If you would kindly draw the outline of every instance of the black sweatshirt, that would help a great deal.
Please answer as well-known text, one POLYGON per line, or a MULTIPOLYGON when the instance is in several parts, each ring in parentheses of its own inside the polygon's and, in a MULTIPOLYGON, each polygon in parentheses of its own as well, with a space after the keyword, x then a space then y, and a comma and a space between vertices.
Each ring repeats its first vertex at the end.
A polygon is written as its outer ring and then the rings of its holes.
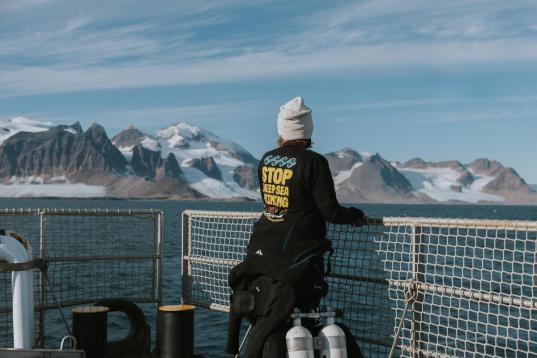
POLYGON ((315 248, 326 236, 326 222, 341 224, 348 224, 363 218, 364 214, 361 210, 354 208, 346 208, 339 205, 336 196, 333 181, 326 158, 316 152, 292 147, 281 147, 266 153, 261 159, 258 170, 260 188, 265 210, 261 218, 255 225, 248 249, 249 255, 267 256, 277 255, 283 251, 288 253, 294 258, 299 258, 310 250, 315 248))
MULTIPOLYGON (((318 259, 327 248, 326 231, 326 222, 345 224, 364 218, 364 213, 358 209, 341 207, 336 198, 333 182, 327 160, 322 156, 312 151, 288 147, 281 147, 267 153, 262 157, 258 171, 261 192, 265 210, 262 216, 255 224, 248 248, 247 258, 232 270, 229 276, 229 284, 235 294, 239 291, 247 289, 250 281, 260 276, 266 276, 280 284, 284 283, 293 289, 269 295, 266 299, 274 299, 274 308, 264 320, 255 323, 246 350, 246 357, 259 357, 269 333, 287 320, 293 306, 305 304, 308 299, 317 305, 322 293, 322 259, 318 259)), ((237 352, 241 316, 230 313, 227 353, 237 352)))

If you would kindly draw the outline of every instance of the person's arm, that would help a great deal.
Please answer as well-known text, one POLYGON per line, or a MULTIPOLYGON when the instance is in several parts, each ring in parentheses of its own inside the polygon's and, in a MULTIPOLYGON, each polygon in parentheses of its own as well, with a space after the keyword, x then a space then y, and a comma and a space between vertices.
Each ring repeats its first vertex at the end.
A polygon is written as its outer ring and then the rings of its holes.
POLYGON ((359 224, 364 222, 366 218, 365 213, 361 210, 353 207, 347 208, 340 206, 337 200, 333 181, 327 160, 322 156, 312 162, 311 175, 313 176, 312 189, 314 199, 322 215, 326 221, 337 224, 359 224))

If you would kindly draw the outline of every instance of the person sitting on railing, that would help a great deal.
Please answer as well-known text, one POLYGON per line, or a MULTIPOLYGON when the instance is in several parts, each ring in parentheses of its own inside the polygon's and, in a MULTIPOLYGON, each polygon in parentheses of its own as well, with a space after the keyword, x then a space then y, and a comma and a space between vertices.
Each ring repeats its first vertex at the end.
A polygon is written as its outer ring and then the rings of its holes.
MULTIPOLYGON (((323 255, 331 249, 331 244, 326 238, 326 223, 363 225, 368 218, 361 209, 340 207, 336 197, 334 184, 326 157, 311 150, 313 126, 311 111, 300 97, 296 97, 281 107, 278 115, 277 124, 279 136, 277 148, 266 153, 261 159, 258 170, 260 189, 264 206, 264 212, 254 226, 248 247, 246 260, 232 270, 229 279, 230 286, 236 291, 252 287, 252 283, 259 277, 270 278, 275 284, 268 288, 266 281, 254 285, 264 304, 264 313, 270 311, 261 324, 254 325, 244 357, 261 357, 263 346, 269 335, 276 331, 288 318, 293 308, 297 307, 304 311, 315 309, 327 291, 327 285, 324 279, 324 268, 323 255)), ((235 342, 228 345, 227 353, 233 353, 236 349, 235 342)), ((237 332, 230 332, 230 337, 238 337, 237 332)), ((237 327, 236 323, 230 322, 230 327, 237 327)))

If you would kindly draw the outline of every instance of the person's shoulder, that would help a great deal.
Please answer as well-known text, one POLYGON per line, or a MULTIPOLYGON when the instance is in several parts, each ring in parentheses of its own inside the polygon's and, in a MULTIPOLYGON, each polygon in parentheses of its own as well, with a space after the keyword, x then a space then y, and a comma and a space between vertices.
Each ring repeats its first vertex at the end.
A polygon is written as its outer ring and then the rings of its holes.
POLYGON ((310 149, 307 149, 303 151, 303 155, 313 161, 318 162, 324 163, 328 163, 327 159, 321 154, 310 149))

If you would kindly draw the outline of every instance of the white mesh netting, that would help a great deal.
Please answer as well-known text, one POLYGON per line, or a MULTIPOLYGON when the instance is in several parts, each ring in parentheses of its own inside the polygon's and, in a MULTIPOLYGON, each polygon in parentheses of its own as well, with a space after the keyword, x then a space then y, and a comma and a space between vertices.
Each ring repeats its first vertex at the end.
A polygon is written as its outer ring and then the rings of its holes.
MULTIPOLYGON (((386 218, 370 221, 369 225, 359 228, 329 224, 328 236, 334 244, 333 269, 329 278, 330 292, 325 301, 325 305, 343 309, 345 313, 344 323, 348 325, 361 346, 365 356, 385 357, 388 353, 400 320, 404 320, 398 342, 398 356, 410 357, 537 357, 537 269, 536 260, 537 222, 496 221, 407 218, 386 218), (418 292, 403 318, 406 288, 418 292)), ((260 213, 188 211, 183 214, 183 282, 182 293, 184 302, 227 312, 230 291, 227 285, 227 274, 231 268, 242 260, 253 225, 260 213)))
MULTIPOLYGON (((34 269, 34 298, 36 314, 35 335, 39 347, 57 347, 60 339, 66 333, 58 313, 58 302, 70 320, 70 307, 78 305, 93 303, 106 299, 127 299, 140 304, 152 314, 156 314, 156 305, 161 302, 162 227, 161 227, 163 212, 150 210, 36 209, 2 209, 0 213, 0 229, 16 231, 27 239, 33 248, 34 258, 41 258, 48 261, 47 278, 51 285, 46 283, 44 274, 38 269, 34 269)), ((0 267, 0 339, 0 347, 12 347, 12 294, 10 289, 12 272, 2 272, 0 267)))

